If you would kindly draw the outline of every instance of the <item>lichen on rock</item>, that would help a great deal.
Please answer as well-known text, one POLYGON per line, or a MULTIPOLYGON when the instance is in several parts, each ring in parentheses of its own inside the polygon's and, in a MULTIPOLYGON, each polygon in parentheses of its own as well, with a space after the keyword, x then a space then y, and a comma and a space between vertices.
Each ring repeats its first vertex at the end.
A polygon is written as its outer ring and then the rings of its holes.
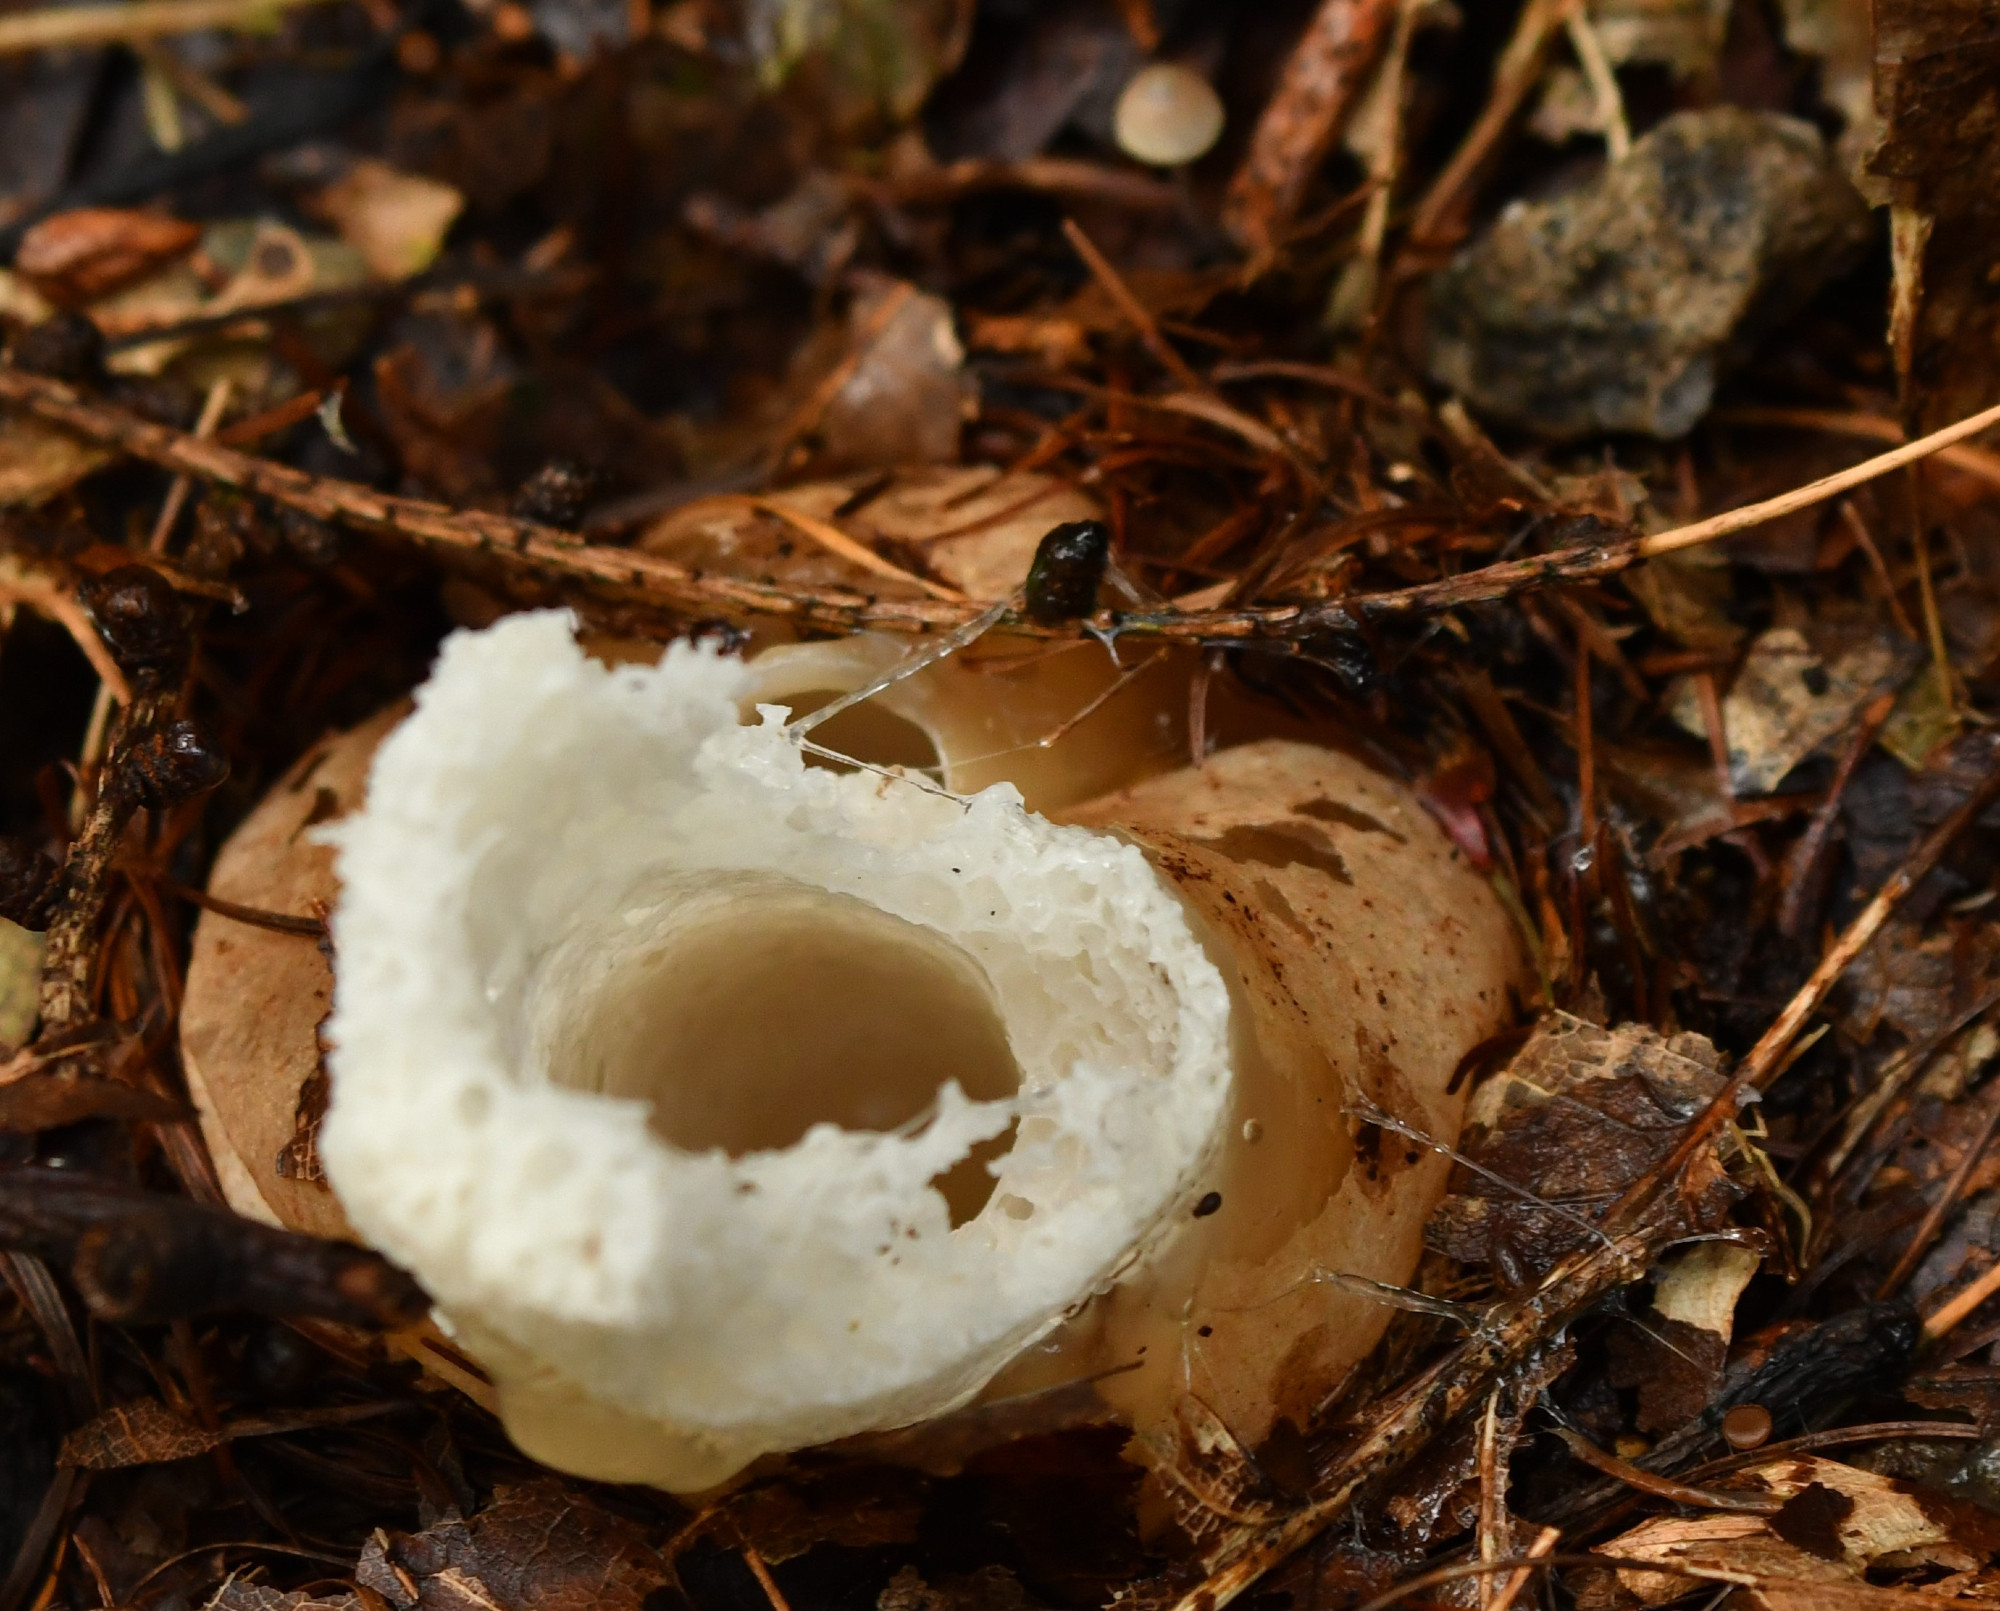
POLYGON ((1430 280, 1425 335, 1428 373, 1487 417, 1557 440, 1624 430, 1669 439, 1685 435, 1710 406, 1719 376, 1761 336, 1768 320, 1795 308, 1851 260, 1868 236, 1868 211, 1811 125, 1794 118, 1724 106, 1670 116, 1588 183, 1549 200, 1513 203, 1490 229, 1430 280))

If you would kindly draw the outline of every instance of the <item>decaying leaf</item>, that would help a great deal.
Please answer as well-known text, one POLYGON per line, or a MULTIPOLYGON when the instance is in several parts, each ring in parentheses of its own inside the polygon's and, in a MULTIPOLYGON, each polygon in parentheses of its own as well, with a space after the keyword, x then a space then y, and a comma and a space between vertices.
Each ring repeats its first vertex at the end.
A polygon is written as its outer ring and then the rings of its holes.
POLYGON ((850 352, 838 371, 839 385, 816 422, 827 468, 879 467, 952 461, 956 458, 960 431, 973 398, 950 304, 901 282, 891 282, 857 298, 850 315, 850 352))
POLYGON ((1702 1242, 1668 1257, 1654 1276, 1650 1311, 1640 1324, 1617 1327, 1610 1340, 1609 1378, 1615 1386, 1637 1391, 1636 1429, 1651 1436, 1689 1424, 1711 1404, 1722 1375, 1733 1330, 1735 1303, 1761 1263, 1753 1250, 1725 1242, 1702 1242))
POLYGON ((106 1470, 174 1461, 207 1453, 228 1441, 225 1434, 201 1428, 157 1400, 148 1398, 104 1411, 66 1435, 57 1458, 60 1464, 87 1470, 106 1470))
MULTIPOLYGON (((1460 1149, 1479 1167, 1477 1172, 1460 1167, 1453 1190, 1425 1229, 1430 1246, 1462 1262, 1488 1266, 1509 1291, 1527 1290, 1559 1258, 1593 1238, 1591 1220, 1672 1150, 1685 1126, 1700 1114, 1724 1084, 1714 1046, 1696 1034, 1667 1037, 1639 1024, 1605 1029, 1560 1012, 1547 1017, 1504 1070, 1479 1089, 1469 1114, 1460 1149)), ((1712 1154, 1703 1154, 1680 1181, 1678 1209, 1690 1233, 1718 1227, 1739 1191, 1712 1154)))
MULTIPOLYGON (((1821 626, 1809 633, 1791 625, 1767 629, 1752 643, 1722 705, 1732 787, 1740 797, 1770 793, 1801 762, 1850 726, 1856 712, 1872 698, 1899 685, 1918 662, 1915 647, 1879 634, 1821 626)), ((1706 737, 1707 725, 1694 689, 1684 686, 1673 708, 1676 721, 1693 735, 1706 737)))
POLYGON ((394 1536, 378 1532, 364 1548, 355 1581, 400 1611, 639 1611, 650 1593, 671 1581, 671 1571, 645 1529, 558 1482, 544 1480, 496 1490, 494 1501, 469 1519, 452 1513, 420 1533, 394 1536))
POLYGON ((215 1592, 203 1607, 203 1611, 371 1611, 369 1604, 356 1593, 311 1594, 303 1590, 281 1591, 266 1583, 245 1580, 232 1575, 215 1592))
POLYGON ((109 461, 109 455, 101 448, 35 418, 10 411, 0 414, 0 509, 34 507, 70 487, 109 461))
POLYGON ((436 259, 448 231, 462 210, 466 199, 456 188, 433 179, 406 173, 374 159, 359 159, 341 177, 311 198, 311 209, 332 223, 361 255, 370 272, 381 279, 403 279, 425 270, 436 259))
POLYGON ((762 70, 769 79, 782 79, 812 55, 825 59, 847 117, 855 121, 873 115, 899 121, 916 112, 934 83, 959 62, 969 39, 973 8, 966 0, 756 0, 748 9, 748 34, 762 70))
POLYGON ((23 237, 15 258, 15 269, 53 303, 67 307, 90 303, 187 254, 202 236, 201 226, 156 211, 94 208, 58 213, 33 226, 23 237))
POLYGON ((32 1031, 36 1016, 44 942, 42 934, 28 930, 0 917, 0 1048, 19 1047, 32 1031))
POLYGON ((1937 423, 1979 406, 1990 395, 2000 315, 1990 291, 1996 264, 1996 207, 2000 207, 2000 119, 1995 118, 1994 83, 2000 68, 2000 45, 1989 10, 1978 0, 1883 0, 1873 8, 1876 110, 1882 123, 1879 142, 1866 159, 1866 171, 1888 189, 1893 206, 1913 220, 1929 220, 1909 264, 1921 308, 1912 335, 1911 372, 1926 423, 1937 423))
POLYGON ((1662 1605, 1689 1591, 1691 1577, 1726 1582, 1768 1577, 1795 1582, 1855 1582, 1876 1565, 1929 1566, 1964 1572, 1984 1565, 2000 1545, 2000 1524, 1964 1505, 1916 1492, 1891 1479, 1828 1459, 1798 1455, 1749 1468, 1727 1479, 1728 1488, 1767 1493, 1786 1502, 1770 1516, 1717 1513, 1704 1516, 1654 1518, 1597 1547, 1605 1554, 1658 1563, 1661 1572, 1620 1566, 1616 1574, 1621 1585, 1644 1605, 1662 1605))

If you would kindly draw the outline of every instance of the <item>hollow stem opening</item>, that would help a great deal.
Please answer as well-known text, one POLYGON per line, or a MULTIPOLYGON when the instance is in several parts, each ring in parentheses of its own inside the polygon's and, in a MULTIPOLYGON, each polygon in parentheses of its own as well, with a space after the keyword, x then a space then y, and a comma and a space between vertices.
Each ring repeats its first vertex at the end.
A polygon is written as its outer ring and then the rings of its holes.
MULTIPOLYGON (((719 1147, 733 1156, 789 1146, 819 1122, 857 1131, 889 1132, 922 1119, 950 1079, 976 1101, 1014 1095, 1021 1076, 986 976, 968 954, 940 935, 854 898, 777 878, 734 876, 719 887, 627 916, 640 938, 621 947, 566 1032, 558 1037, 552 1075, 563 1085, 649 1102, 651 1127, 669 1143, 695 1152, 719 1147)), ((937 1179, 958 1224, 977 1213, 994 1185, 984 1165, 1006 1148, 990 1143, 937 1179)))

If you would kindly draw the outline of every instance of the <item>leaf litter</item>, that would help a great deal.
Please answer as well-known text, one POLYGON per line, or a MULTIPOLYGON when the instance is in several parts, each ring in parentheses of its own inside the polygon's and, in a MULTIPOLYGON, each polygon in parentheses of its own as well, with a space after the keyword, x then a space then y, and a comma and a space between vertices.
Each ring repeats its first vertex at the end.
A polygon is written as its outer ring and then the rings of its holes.
MULTIPOLYGON (((0 912, 9 1061, 0 1067, 0 1608, 567 1606, 975 1611, 1096 1605, 1456 1603, 1883 1605, 1995 1599, 2000 1248, 1991 717, 2000 698, 1999 483, 1984 435, 1807 503, 1785 495, 2000 399, 1988 286, 1999 58, 1980 7, 1829 0, 1472 6, 889 0, 326 2, 241 30, 223 7, 177 22, 20 10, 0 65, 0 546, 0 912), (1108 534, 1103 588, 1073 610, 1008 616, 1024 655, 1155 637, 1208 666, 1176 750, 1228 743, 1248 710, 1355 743, 1406 778, 1503 895, 1539 961, 1521 1031, 1462 1070, 1475 1091, 1450 1195, 1383 1347, 1319 1416, 1249 1449, 1195 1399, 1182 1416, 1201 1480, 1171 1488, 1079 1399, 983 1408, 946 1461, 908 1462, 892 1434, 799 1458, 703 1508, 554 1477, 511 1450, 446 1340, 386 1343, 419 1301, 367 1255, 233 1220, 175 1048, 196 898, 314 973, 316 911, 204 891, 228 829, 322 738, 409 692, 447 627, 559 600, 608 641, 960 626, 1014 597, 1047 530, 1080 521, 1108 534), (1149 65, 1213 85, 1223 131, 1152 129, 1153 167, 1120 150, 1119 95, 1149 65), (135 563, 151 574, 124 618, 83 604, 135 563), (177 753, 120 738, 190 720, 177 753)), ((281 1135, 309 1192, 305 1068, 281 1135)))

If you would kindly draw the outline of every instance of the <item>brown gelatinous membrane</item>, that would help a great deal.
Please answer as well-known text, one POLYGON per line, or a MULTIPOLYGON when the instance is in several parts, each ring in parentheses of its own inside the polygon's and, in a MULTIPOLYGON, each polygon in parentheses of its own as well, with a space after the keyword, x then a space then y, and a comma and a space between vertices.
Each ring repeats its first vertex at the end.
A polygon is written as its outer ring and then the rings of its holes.
POLYGON ((1448 1146, 1455 1140, 1466 1096, 1451 1081, 1464 1053, 1514 1021, 1527 980, 1517 934, 1495 894, 1405 786, 1338 750, 1265 739, 1058 814, 1065 821, 1114 830, 1139 843, 1188 906, 1233 993, 1238 1041, 1236 1107, 1218 1177, 1220 1201, 1144 1272, 1076 1317, 1063 1347, 1112 1365, 1145 1363, 1099 1386, 1143 1431, 1170 1427, 1182 1392, 1193 1393, 1246 1445, 1255 1447, 1284 1422, 1303 1427, 1377 1342, 1392 1311, 1330 1276, 1397 1284, 1408 1281, 1421 1251, 1423 1223, 1444 1191, 1450 1160, 1371 1114, 1448 1146))
MULTIPOLYGON (((1246 1446, 1307 1422, 1378 1340, 1390 1310, 1337 1277, 1406 1282, 1420 1254, 1422 1225, 1444 1188, 1447 1160, 1372 1115, 1449 1144, 1465 1099, 1448 1088, 1463 1054, 1513 1021, 1526 977, 1518 939, 1498 899, 1403 784, 1338 751, 1278 738, 1249 742, 1179 770, 1190 665, 1181 657, 1131 678, 1094 645, 1052 655, 981 644, 982 654, 937 663, 875 696, 882 722, 818 729, 815 740, 875 764, 933 760, 956 790, 1013 780, 1037 810, 1134 840, 1184 904, 1233 998, 1235 1095, 1213 1189, 1117 1285, 1088 1302, 990 1382, 976 1403, 1000 1403, 1095 1376, 1099 1398, 1169 1461, 1191 1396, 1246 1446), (1109 690, 1104 704, 1045 748, 1035 743, 1109 690)), ((203 1124, 233 1204, 254 1216, 330 1235, 351 1235, 337 1201, 308 1166, 330 962, 314 942, 208 913, 200 921, 184 1011, 184 1049, 203 1124)), ((403 714, 399 707, 316 747, 276 786, 222 852, 209 892, 239 905, 310 916, 337 896, 331 855, 307 831, 358 806, 372 752, 403 714)), ((908 650, 867 638, 767 650, 752 703, 831 697, 873 683, 908 650)), ((909 1458, 928 1458, 923 1427, 898 1435, 909 1458)))

